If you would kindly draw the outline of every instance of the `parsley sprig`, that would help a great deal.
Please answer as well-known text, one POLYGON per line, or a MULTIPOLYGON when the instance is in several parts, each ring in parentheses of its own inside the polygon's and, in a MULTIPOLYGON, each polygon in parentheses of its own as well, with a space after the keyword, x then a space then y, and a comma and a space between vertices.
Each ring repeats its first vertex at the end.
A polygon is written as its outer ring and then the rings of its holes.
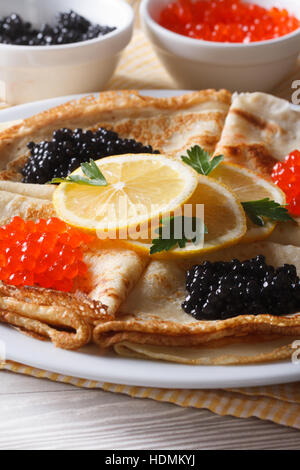
MULTIPOLYGON (((242 205, 246 213, 253 223, 259 226, 263 227, 265 224, 264 218, 276 221, 286 222, 295 221, 288 212, 286 206, 281 206, 280 204, 269 198, 263 198, 265 199, 243 202, 242 205)), ((189 157, 183 156, 181 157, 184 162, 192 167, 200 174, 206 176, 214 170, 224 159, 223 155, 216 156, 212 158, 212 155, 207 152, 202 148, 197 145, 186 151, 188 156, 189 157)))
POLYGON ((203 222, 195 217, 190 218, 182 216, 178 216, 176 217, 172 216, 170 217, 161 219, 161 223, 159 228, 155 232, 160 236, 152 241, 152 245, 150 249, 150 254, 153 255, 153 254, 174 249, 177 245, 181 248, 185 248, 186 244, 192 242, 196 245, 198 244, 197 236, 190 240, 185 236, 184 231, 185 224, 187 223, 187 219, 190 219, 192 231, 196 231, 200 224, 205 233, 208 233, 207 228, 203 222), (181 234, 179 239, 176 233, 176 227, 180 226, 182 229, 181 234), (164 234, 168 234, 168 238, 164 238, 164 234))
POLYGON ((265 224, 263 217, 276 221, 286 222, 295 221, 292 217, 288 212, 287 208, 274 201, 269 198, 265 198, 260 200, 245 202, 241 203, 246 213, 253 223, 259 226, 263 227, 265 224))
POLYGON ((224 155, 219 155, 212 158, 212 154, 208 153, 204 149, 197 145, 186 151, 188 156, 181 156, 182 161, 190 166, 196 170, 199 174, 203 175, 207 175, 213 171, 224 159, 224 155))
POLYGON ((82 171, 86 177, 78 175, 71 175, 66 178, 53 178, 50 182, 50 184, 69 183, 73 183, 82 185, 97 186, 107 186, 107 182, 104 176, 96 164, 94 160, 90 159, 90 162, 82 163, 81 166, 82 171))

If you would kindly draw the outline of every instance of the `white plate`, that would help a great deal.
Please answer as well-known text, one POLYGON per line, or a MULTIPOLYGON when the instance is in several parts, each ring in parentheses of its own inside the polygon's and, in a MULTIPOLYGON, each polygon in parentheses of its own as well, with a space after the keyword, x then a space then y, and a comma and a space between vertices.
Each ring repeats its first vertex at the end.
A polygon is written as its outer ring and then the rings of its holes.
MULTIPOLYGON (((0 325, 0 340, 5 343, 7 359, 31 366, 65 375, 103 382, 117 383, 121 384, 167 388, 197 388, 195 389, 239 387, 278 384, 296 381, 300 379, 300 366, 287 361, 268 364, 237 366, 192 366, 154 361, 129 359, 116 356, 109 352, 103 352, 94 346, 86 347, 77 352, 66 351, 54 348, 50 342, 41 342, 22 335, 8 326, 0 325)), ((0 122, 22 119, 44 110, 60 104, 71 99, 78 98, 78 96, 70 96, 28 104, 5 110, 0 111, 0 122)), ((153 96, 169 96, 182 94, 182 91, 151 90, 142 93, 153 96)))

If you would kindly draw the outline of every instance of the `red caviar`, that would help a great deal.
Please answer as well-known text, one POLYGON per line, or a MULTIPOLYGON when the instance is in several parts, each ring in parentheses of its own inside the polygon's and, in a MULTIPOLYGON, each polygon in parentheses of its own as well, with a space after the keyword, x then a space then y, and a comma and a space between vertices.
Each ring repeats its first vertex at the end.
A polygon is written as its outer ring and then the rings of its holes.
POLYGON ((281 188, 286 194, 289 212, 293 215, 300 216, 300 150, 295 150, 286 157, 283 162, 279 162, 274 166, 272 174, 272 178, 273 182, 281 188))
POLYGON ((87 271, 87 267, 83 261, 83 253, 84 245, 92 241, 93 237, 69 226, 58 218, 42 219, 36 222, 26 221, 19 217, 14 217, 10 223, 0 228, 0 281, 17 286, 39 286, 69 292, 73 289, 76 278, 84 277, 87 271))
POLYGON ((283 36, 292 32, 300 27, 300 21, 285 9, 279 9, 275 7, 267 9, 253 3, 245 3, 240 0, 178 0, 175 2, 170 2, 161 12, 159 23, 164 27, 179 34, 198 39, 209 41, 236 43, 247 43, 273 39, 283 36))

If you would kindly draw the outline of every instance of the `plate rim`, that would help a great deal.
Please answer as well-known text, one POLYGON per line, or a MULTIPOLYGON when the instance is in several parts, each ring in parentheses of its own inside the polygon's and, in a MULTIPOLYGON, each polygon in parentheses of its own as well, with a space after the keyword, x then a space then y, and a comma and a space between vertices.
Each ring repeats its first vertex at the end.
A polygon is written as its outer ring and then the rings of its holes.
MULTIPOLYGON (((90 350, 95 349, 95 346, 88 346, 79 351, 72 351, 58 350, 49 342, 44 343, 22 335, 8 326, 0 324, 0 339, 8 344, 6 359, 25 365, 55 373, 88 380, 95 380, 101 383, 108 382, 114 384, 122 384, 130 386, 155 387, 170 389, 215 389, 274 385, 293 382, 300 379, 300 367, 288 361, 282 361, 265 364, 222 366, 185 365, 144 359, 135 359, 108 355, 103 357, 98 354, 91 356, 90 350), (89 369, 87 361, 96 362, 100 361, 96 370, 89 369), (77 362, 86 366, 86 370, 81 370, 77 362), (116 373, 111 365, 112 359, 116 365, 116 373), (101 362, 106 366, 105 371, 101 370, 101 362), (77 361, 72 358, 77 354, 77 361), (118 371, 117 365, 121 365, 118 371)), ((91 95, 99 95, 99 92, 76 95, 69 95, 20 105, 0 111, 0 122, 10 121, 25 118, 68 101, 91 95)), ((137 90, 143 95, 156 96, 176 96, 191 92, 193 90, 146 89, 148 90, 137 90)), ((300 110, 300 106, 291 105, 292 108, 300 110)))

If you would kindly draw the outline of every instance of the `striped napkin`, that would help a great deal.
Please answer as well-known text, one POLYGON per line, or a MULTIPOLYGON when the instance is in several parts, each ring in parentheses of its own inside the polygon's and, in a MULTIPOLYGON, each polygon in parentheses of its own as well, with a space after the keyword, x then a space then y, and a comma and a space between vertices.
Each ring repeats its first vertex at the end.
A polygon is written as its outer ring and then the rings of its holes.
MULTIPOLYGON (((136 26, 133 38, 131 42, 125 51, 118 69, 108 86, 109 89, 176 89, 177 86, 175 82, 158 60, 150 43, 146 38, 139 26, 139 8, 140 0, 126 0, 134 9, 136 13, 136 26)), ((296 90, 291 86, 298 80, 297 87, 299 90, 300 84, 300 57, 298 63, 293 70, 271 93, 277 96, 291 101, 292 95, 296 90)))
MULTIPOLYGON (((49 371, 41 370, 8 361, 0 367, 1 369, 17 373, 64 383, 72 384, 76 386, 91 389, 101 389, 107 391, 126 394, 133 397, 148 398, 159 401, 172 403, 184 407, 205 408, 219 415, 229 415, 241 418, 255 417, 298 429, 300 429, 300 382, 285 385, 236 389, 214 390, 178 390, 136 387, 92 381, 56 374, 49 371)), ((109 84, 107 89, 176 89, 176 84, 159 62, 151 46, 139 28, 138 15, 137 23, 133 39, 125 51, 120 64, 115 74, 109 84)), ((300 60, 298 65, 292 73, 272 93, 278 96, 290 100, 293 92, 292 83, 300 77, 300 60)), ((139 0, 127 0, 138 13, 139 0)), ((6 107, 4 103, 0 104, 0 109, 6 107)))
POLYGON ((211 390, 198 390, 188 389, 182 390, 151 388, 111 384, 104 382, 92 381, 58 374, 7 361, 2 367, 2 369, 17 373, 64 383, 87 389, 99 389, 116 393, 120 393, 139 398, 147 398, 162 402, 166 402, 185 407, 191 407, 201 409, 207 409, 221 416, 229 415, 242 418, 256 417, 265 420, 269 420, 275 423, 300 429, 300 382, 276 386, 256 387, 237 389, 211 390))

